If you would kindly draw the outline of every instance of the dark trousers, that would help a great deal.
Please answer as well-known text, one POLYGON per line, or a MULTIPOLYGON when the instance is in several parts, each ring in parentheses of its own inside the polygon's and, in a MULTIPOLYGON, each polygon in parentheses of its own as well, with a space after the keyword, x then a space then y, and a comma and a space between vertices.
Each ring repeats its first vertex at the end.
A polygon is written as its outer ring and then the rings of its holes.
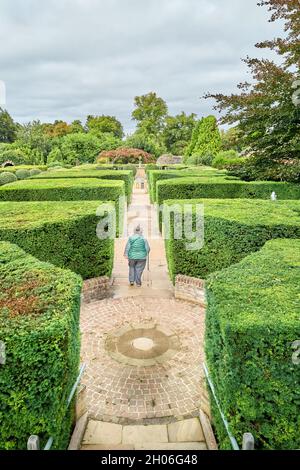
POLYGON ((129 281, 130 283, 134 283, 134 281, 137 285, 141 285, 141 277, 146 265, 146 259, 139 260, 129 259, 128 263, 129 265, 129 281))

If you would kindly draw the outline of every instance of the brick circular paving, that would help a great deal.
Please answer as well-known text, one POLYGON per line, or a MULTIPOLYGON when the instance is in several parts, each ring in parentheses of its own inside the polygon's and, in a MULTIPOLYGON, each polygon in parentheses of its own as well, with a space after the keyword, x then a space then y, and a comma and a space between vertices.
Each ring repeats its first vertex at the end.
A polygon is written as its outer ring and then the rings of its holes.
POLYGON ((151 419, 157 420, 195 416, 199 411, 204 385, 202 365, 204 358, 203 348, 204 338, 204 309, 196 305, 178 300, 135 297, 136 298, 110 299, 83 305, 81 312, 81 322, 82 340, 81 361, 88 365, 81 383, 86 386, 86 399, 90 416, 95 419, 122 423, 134 421, 141 422, 151 419))

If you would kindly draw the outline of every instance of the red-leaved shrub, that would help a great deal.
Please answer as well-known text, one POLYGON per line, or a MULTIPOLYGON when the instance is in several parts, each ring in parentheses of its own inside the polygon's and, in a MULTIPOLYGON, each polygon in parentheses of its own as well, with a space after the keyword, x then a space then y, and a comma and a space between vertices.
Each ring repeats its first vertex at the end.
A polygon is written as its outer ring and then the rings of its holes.
POLYGON ((139 163, 140 159, 144 163, 150 163, 155 162, 155 157, 152 155, 140 149, 132 148, 117 148, 119 149, 108 151, 102 151, 99 156, 97 162, 103 161, 105 159, 109 160, 112 163, 139 163))

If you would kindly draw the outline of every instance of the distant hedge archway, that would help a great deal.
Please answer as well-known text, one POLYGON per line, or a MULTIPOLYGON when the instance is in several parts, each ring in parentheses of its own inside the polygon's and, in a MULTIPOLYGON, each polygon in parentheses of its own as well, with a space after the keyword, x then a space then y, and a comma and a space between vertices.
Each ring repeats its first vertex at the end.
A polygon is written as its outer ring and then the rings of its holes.
POLYGON ((7 161, 5 161, 2 165, 3 168, 7 167, 11 167, 16 165, 11 161, 9 160, 7 161))

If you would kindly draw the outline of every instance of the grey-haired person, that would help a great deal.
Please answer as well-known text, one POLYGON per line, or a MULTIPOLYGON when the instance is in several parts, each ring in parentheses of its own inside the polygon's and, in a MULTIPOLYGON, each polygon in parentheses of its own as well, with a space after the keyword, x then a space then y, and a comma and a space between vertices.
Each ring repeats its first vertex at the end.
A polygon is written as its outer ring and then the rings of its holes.
POLYGON ((142 284, 142 275, 146 265, 148 254, 149 256, 150 248, 148 241, 144 238, 142 228, 138 225, 135 229, 133 235, 129 237, 125 248, 124 255, 125 258, 128 259, 129 271, 129 282, 132 287, 135 283, 139 288, 142 284))

